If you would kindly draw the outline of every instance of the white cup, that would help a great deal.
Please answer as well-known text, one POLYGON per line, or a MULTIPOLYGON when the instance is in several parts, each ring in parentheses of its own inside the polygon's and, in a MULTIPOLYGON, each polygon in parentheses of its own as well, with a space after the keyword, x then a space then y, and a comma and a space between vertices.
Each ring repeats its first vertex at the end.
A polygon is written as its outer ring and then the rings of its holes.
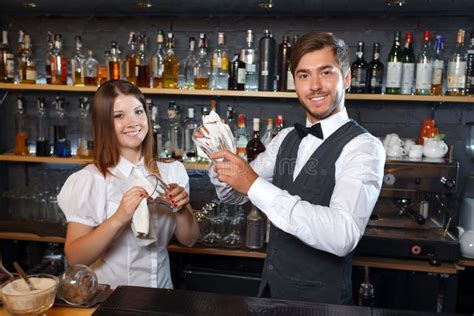
POLYGON ((421 159, 423 154, 423 146, 421 145, 413 145, 410 150, 408 154, 409 158, 417 159, 421 159))
POLYGON ((416 142, 412 139, 407 139, 403 142, 405 142, 404 147, 405 150, 409 153, 411 149, 415 144, 416 146, 416 142))
POLYGON ((389 149, 391 147, 395 145, 399 146, 403 146, 404 144, 404 142, 400 139, 399 135, 395 133, 390 133, 392 134, 387 134, 385 138, 384 139, 383 144, 385 148, 385 149, 389 149))
POLYGON ((389 147, 386 152, 388 157, 394 157, 396 158, 404 156, 407 154, 406 150, 399 145, 393 145, 389 147))

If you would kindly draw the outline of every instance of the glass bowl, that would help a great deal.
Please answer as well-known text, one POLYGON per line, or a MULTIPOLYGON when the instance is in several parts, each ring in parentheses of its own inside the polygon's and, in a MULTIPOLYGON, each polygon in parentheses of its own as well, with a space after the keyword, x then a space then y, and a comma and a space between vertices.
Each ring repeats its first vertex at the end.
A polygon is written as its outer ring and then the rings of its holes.
POLYGON ((98 289, 98 280, 94 271, 86 265, 77 264, 68 267, 65 272, 61 275, 59 283, 58 296, 60 298, 67 303, 71 305, 81 305, 87 303, 96 293, 98 289))
POLYGON ((45 311, 51 307, 54 303, 59 281, 56 276, 48 274, 36 274, 34 275, 28 275, 33 285, 38 290, 31 291, 25 281, 21 277, 16 277, 2 284, 0 290, 0 295, 2 299, 4 307, 11 315, 36 315, 45 311))

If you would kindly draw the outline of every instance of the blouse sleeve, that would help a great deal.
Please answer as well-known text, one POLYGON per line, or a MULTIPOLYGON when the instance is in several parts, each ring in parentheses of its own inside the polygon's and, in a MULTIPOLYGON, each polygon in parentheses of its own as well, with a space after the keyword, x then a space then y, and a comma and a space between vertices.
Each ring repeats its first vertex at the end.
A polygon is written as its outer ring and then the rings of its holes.
POLYGON ((107 217, 106 210, 106 191, 105 180, 100 176, 93 173, 87 167, 69 176, 64 184, 58 196, 58 204, 65 215, 67 222, 73 222, 82 224, 93 227, 100 225, 107 217))

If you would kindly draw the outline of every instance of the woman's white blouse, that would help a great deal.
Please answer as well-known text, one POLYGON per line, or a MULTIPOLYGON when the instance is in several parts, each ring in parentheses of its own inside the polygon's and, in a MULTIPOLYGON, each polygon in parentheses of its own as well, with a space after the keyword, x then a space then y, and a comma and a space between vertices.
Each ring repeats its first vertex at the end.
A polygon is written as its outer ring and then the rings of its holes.
MULTIPOLYGON (((130 226, 124 228, 117 238, 96 262, 92 266, 98 277, 100 283, 110 284, 114 288, 120 285, 131 285, 148 287, 169 288, 173 287, 170 274, 169 258, 167 250, 167 246, 175 230, 176 225, 174 214, 163 207, 149 206, 150 214, 150 223, 154 225, 157 236, 157 241, 145 247, 139 246, 130 226)), ((124 193, 136 183, 143 180, 149 173, 142 162, 136 166, 122 157, 118 165, 110 170, 111 174, 104 178, 95 166, 90 164, 72 175, 67 179, 58 196, 58 202, 68 222, 80 223, 92 227, 96 227, 112 216, 117 209, 124 193)), ((157 162, 161 177, 166 183, 176 183, 184 188, 189 194, 189 178, 183 165, 179 162, 164 163, 157 162)))

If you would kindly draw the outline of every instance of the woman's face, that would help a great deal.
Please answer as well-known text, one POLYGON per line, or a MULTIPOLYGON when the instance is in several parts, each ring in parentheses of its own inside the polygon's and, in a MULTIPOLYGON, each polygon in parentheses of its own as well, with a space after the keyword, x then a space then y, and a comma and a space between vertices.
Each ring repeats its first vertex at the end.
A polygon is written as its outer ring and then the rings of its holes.
POLYGON ((113 118, 115 131, 118 141, 120 147, 120 151, 122 155, 130 160, 132 156, 128 155, 141 154, 141 145, 148 131, 148 122, 145 110, 141 102, 132 95, 125 95, 119 94, 116 98, 113 107, 113 118))

